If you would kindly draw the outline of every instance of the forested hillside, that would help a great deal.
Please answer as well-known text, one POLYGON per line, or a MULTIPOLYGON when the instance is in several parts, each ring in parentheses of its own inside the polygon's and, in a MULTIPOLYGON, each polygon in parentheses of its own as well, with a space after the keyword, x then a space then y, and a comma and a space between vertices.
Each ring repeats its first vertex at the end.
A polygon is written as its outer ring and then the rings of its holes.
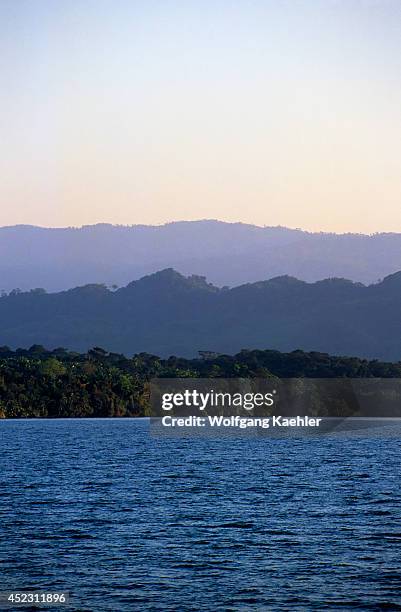
POLYGON ((401 378, 401 363, 396 364, 362 360, 357 358, 335 357, 326 354, 297 351, 287 354, 271 351, 242 351, 235 356, 223 355, 210 359, 187 359, 175 357, 164 359, 145 353, 128 358, 122 355, 108 353, 100 348, 93 349, 86 354, 70 353, 61 348, 54 351, 48 351, 40 346, 34 346, 27 350, 11 351, 6 347, 0 348, 0 418, 46 417, 50 418, 73 417, 125 417, 146 415, 149 407, 149 382, 151 378, 180 378, 184 377, 199 378, 263 378, 273 376, 284 378, 308 377, 315 378, 333 378, 340 377, 361 378, 370 377, 401 378))

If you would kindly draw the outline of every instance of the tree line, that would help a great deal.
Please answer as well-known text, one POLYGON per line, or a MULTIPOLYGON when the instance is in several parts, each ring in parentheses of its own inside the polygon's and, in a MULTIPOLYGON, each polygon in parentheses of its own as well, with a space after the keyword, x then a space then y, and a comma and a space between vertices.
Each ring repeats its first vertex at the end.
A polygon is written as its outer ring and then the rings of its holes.
POLYGON ((74 353, 61 348, 50 351, 41 346, 35 345, 28 349, 19 349, 14 351, 7 347, 0 347, 0 418, 125 417, 143 416, 147 414, 149 405, 149 383, 152 378, 238 378, 262 378, 274 376, 282 378, 335 378, 339 377, 358 378, 401 378, 401 363, 389 363, 349 357, 333 356, 323 353, 296 351, 286 353, 270 350, 243 350, 235 355, 216 355, 209 358, 188 359, 172 356, 166 359, 146 353, 141 353, 128 358, 123 355, 108 352, 97 346, 85 354, 74 353))

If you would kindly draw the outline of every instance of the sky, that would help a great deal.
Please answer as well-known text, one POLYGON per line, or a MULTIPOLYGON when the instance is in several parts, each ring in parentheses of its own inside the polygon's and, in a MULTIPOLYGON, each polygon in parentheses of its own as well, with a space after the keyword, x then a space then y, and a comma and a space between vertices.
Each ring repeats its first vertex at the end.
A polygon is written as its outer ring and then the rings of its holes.
POLYGON ((25 0, 0 0, 0 225, 31 224, 46 226, 77 226, 100 222, 121 224, 154 223, 209 218, 266 225, 283 225, 316 231, 355 232, 401 231, 401 4, 400 0, 25 0))

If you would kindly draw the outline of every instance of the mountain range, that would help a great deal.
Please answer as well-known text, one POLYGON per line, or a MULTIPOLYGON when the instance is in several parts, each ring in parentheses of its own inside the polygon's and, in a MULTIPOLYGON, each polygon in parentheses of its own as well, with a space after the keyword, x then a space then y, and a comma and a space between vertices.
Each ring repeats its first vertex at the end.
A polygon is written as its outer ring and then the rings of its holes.
POLYGON ((335 278, 309 283, 290 276, 283 276, 230 288, 220 288, 210 283, 202 276, 185 276, 172 269, 166 269, 132 282, 117 290, 110 290, 105 285, 92 284, 57 293, 46 293, 41 290, 20 293, 16 291, 0 298, 0 344, 16 348, 40 344, 50 349, 59 347, 84 352, 96 345, 110 351, 130 355, 144 351, 165 357, 173 354, 184 357, 193 357, 200 350, 232 354, 246 348, 275 349, 286 352, 298 349, 392 361, 401 361, 401 272, 389 275, 380 282, 368 286, 343 279, 335 278))
POLYGON ((157 226, 117 226, 101 224, 76 228, 44 228, 24 225, 0 228, 0 290, 9 291, 15 288, 26 290, 41 286, 51 293, 90 283, 124 286, 132 280, 168 267, 173 268, 185 275, 194 274, 204 275, 217 286, 234 286, 287 274, 309 282, 331 277, 344 277, 358 282, 373 283, 401 269, 401 234, 385 233, 372 235, 315 233, 281 227, 261 227, 238 223, 227 223, 211 220, 178 222, 157 226))

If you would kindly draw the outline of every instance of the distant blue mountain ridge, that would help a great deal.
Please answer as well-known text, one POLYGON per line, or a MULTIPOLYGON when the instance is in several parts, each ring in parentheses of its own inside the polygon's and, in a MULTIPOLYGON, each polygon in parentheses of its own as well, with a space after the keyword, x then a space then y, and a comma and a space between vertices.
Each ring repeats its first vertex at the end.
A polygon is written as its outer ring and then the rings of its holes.
POLYGON ((9 291, 16 288, 24 290, 40 287, 52 292, 90 283, 122 286, 145 275, 170 267, 185 275, 202 275, 217 286, 234 286, 277 276, 288 275, 310 282, 331 277, 343 277, 363 283, 373 283, 401 269, 401 233, 384 233, 371 235, 316 233, 282 227, 261 227, 239 223, 228 223, 212 220, 174 222, 158 226, 137 225, 123 226, 100 224, 74 228, 43 228, 25 225, 0 228, 0 290, 9 291))

